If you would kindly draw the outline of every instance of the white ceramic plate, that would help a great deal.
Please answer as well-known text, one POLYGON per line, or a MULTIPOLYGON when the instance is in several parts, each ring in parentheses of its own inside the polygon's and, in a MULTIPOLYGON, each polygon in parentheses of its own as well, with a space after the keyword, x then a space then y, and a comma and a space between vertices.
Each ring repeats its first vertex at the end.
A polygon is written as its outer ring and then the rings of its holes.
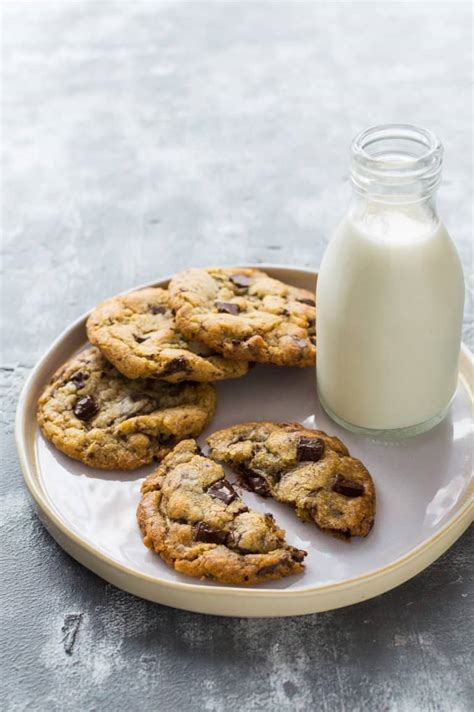
MULTIPOLYGON (((59 337, 31 374, 23 390, 18 407, 16 429, 18 453, 27 485, 37 505, 39 515, 49 532, 68 553, 91 570, 122 589, 151 600, 179 608, 213 614, 247 616, 288 616, 327 610, 362 601, 397 586, 423 569, 448 549, 472 521, 471 414, 472 399, 472 356, 464 346, 461 357, 459 386, 450 412, 445 421, 428 433, 399 443, 374 441, 342 430, 325 415, 317 401, 314 369, 289 369, 258 365, 245 378, 217 383, 219 393, 218 414, 200 439, 202 444, 208 433, 234 423, 255 420, 296 421, 341 437, 353 455, 363 460, 373 476, 377 490, 377 515, 374 529, 367 538, 346 543, 319 532, 315 527, 300 522, 291 509, 244 491, 244 500, 255 509, 272 512, 286 530, 289 543, 308 551, 305 574, 249 589, 198 581, 176 573, 142 544, 135 517, 141 482, 154 466, 130 473, 95 471, 62 455, 41 437, 35 422, 35 406, 38 395, 54 370, 85 343, 84 315, 59 337)), ((314 290, 317 275, 309 271, 258 265, 272 275, 290 283, 314 290)))

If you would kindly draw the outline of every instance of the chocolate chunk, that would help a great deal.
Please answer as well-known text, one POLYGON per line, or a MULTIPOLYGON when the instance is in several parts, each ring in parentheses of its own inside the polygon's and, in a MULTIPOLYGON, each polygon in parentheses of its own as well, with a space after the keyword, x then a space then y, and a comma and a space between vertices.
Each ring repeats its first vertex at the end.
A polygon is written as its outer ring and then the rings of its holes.
POLYGON ((221 479, 210 486, 207 490, 207 494, 220 500, 227 504, 231 503, 235 498, 236 500, 237 495, 232 486, 232 484, 225 479, 221 479))
POLYGON ((267 484, 264 478, 258 475, 254 474, 245 474, 245 482, 250 490, 264 497, 269 496, 269 489, 267 484))
POLYGON ((75 416, 79 419, 85 421, 89 420, 95 415, 96 415, 99 409, 97 404, 95 400, 92 396, 88 395, 77 400, 73 409, 75 416))
POLYGON ((364 486, 360 483, 349 479, 345 477, 341 474, 337 474, 333 483, 332 490, 335 492, 351 498, 358 497, 363 495, 365 491, 364 486))
POLYGON ((249 509, 248 507, 244 505, 244 506, 239 509, 236 513, 236 517, 237 516, 241 514, 246 513, 250 510, 249 509))
POLYGON ((184 357, 180 357, 173 359, 160 371, 154 373, 155 378, 163 378, 176 373, 182 372, 186 373, 191 370, 189 365, 184 357))
POLYGON ((314 300, 305 298, 303 299, 297 299, 298 302, 311 306, 315 306, 316 305, 314 300))
POLYGON ((166 433, 159 433, 156 437, 156 439, 159 445, 167 446, 171 446, 175 444, 176 440, 174 435, 166 433))
POLYGON ((78 371, 68 380, 73 383, 78 387, 76 388, 81 388, 84 386, 85 382, 89 377, 89 374, 84 374, 83 372, 79 371, 78 371))
POLYGON ((315 325, 315 319, 312 319, 308 320, 308 328, 313 328, 315 325))
POLYGON ((150 305, 150 312, 155 315, 162 314, 166 313, 166 307, 162 306, 150 305))
POLYGON ((230 281, 236 286, 240 288, 246 288, 251 284, 251 280, 248 276, 241 274, 237 274, 230 277, 230 281))
POLYGON ((146 341, 148 337, 142 337, 135 334, 133 334, 133 337, 136 342, 140 344, 146 341))
POLYGON ((311 343, 314 345, 316 345, 316 336, 311 336, 310 339, 311 343))
POLYGON ((297 456, 299 461, 310 461, 317 462, 322 458, 325 448, 325 444, 323 440, 319 438, 300 437, 297 447, 297 456))
POLYGON ((216 304, 219 313, 225 313, 233 315, 237 315, 239 312, 239 308, 237 304, 226 302, 221 302, 217 301, 216 304))
POLYGON ((292 547, 291 548, 291 552, 293 559, 299 562, 302 562, 307 554, 308 553, 304 550, 300 550, 296 548, 292 547))
POLYGON ((225 531, 211 528, 206 524, 200 521, 195 527, 193 536, 194 540, 209 543, 221 544, 225 544, 227 538, 227 534, 225 531))

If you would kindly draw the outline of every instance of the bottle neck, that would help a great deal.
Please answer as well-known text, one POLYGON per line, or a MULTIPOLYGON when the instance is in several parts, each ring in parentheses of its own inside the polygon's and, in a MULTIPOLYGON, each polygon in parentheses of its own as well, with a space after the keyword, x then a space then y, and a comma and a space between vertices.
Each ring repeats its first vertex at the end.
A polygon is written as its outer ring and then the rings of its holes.
POLYGON ((351 178, 357 202, 361 204, 380 205, 380 209, 390 205, 394 209, 406 210, 408 205, 418 205, 419 211, 435 211, 435 193, 441 179, 443 149, 439 139, 431 132, 423 128, 401 124, 389 124, 368 129, 357 136, 351 146, 351 178))

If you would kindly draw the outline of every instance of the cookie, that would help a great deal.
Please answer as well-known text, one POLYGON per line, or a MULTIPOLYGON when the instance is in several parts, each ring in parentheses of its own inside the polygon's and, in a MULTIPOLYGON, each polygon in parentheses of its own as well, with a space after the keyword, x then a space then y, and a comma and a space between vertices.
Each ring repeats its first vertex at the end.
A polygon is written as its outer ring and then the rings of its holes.
POLYGON ((216 393, 213 385, 192 383, 171 384, 161 381, 147 379, 131 381, 122 376, 94 347, 90 347, 68 361, 57 371, 39 399, 37 419, 44 436, 65 454, 95 468, 131 470, 164 457, 179 440, 198 435, 212 418, 216 404, 216 393))
POLYGON ((222 467, 201 454, 195 440, 187 440, 178 444, 142 485, 142 497, 137 512, 137 518, 146 546, 154 550, 169 565, 179 572, 191 576, 211 579, 217 582, 241 585, 252 585, 302 572, 304 568, 302 561, 306 553, 285 543, 284 532, 276 524, 272 515, 255 512, 246 507, 230 482, 225 479, 222 467))
POLYGON ((298 424, 279 424, 268 422, 256 422, 236 425, 213 434, 207 439, 210 449, 209 456, 217 461, 224 462, 239 473, 243 485, 262 496, 270 497, 293 506, 301 520, 315 523, 321 530, 347 538, 351 536, 366 536, 373 526, 375 513, 375 490, 371 476, 363 464, 350 456, 348 450, 338 438, 329 436, 321 431, 308 429, 298 424))
POLYGON ((186 340, 177 330, 167 290, 155 287, 108 299, 93 310, 86 324, 88 338, 119 371, 129 378, 155 378, 175 383, 185 380, 204 382, 240 377, 248 371, 248 363, 226 359, 202 344, 186 340))
POLYGON ((315 364, 316 349, 315 322, 316 311, 313 293, 283 283, 256 269, 234 269, 212 268, 208 269, 191 269, 177 275, 171 280, 169 288, 171 304, 176 311, 176 322, 179 329, 188 339, 198 339, 227 358, 277 364, 277 365, 306 367, 315 364))

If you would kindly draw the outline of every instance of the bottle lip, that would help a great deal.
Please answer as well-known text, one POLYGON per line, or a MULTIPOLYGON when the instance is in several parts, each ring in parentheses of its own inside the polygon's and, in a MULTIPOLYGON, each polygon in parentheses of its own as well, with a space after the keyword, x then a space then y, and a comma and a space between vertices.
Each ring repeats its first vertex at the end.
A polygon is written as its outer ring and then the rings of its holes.
POLYGON ((357 191, 371 194, 374 198, 389 199, 421 199, 433 192, 440 183, 442 166, 443 146, 435 133, 428 129, 408 124, 392 123, 370 127, 359 133, 353 140, 351 146, 351 179, 357 191))

